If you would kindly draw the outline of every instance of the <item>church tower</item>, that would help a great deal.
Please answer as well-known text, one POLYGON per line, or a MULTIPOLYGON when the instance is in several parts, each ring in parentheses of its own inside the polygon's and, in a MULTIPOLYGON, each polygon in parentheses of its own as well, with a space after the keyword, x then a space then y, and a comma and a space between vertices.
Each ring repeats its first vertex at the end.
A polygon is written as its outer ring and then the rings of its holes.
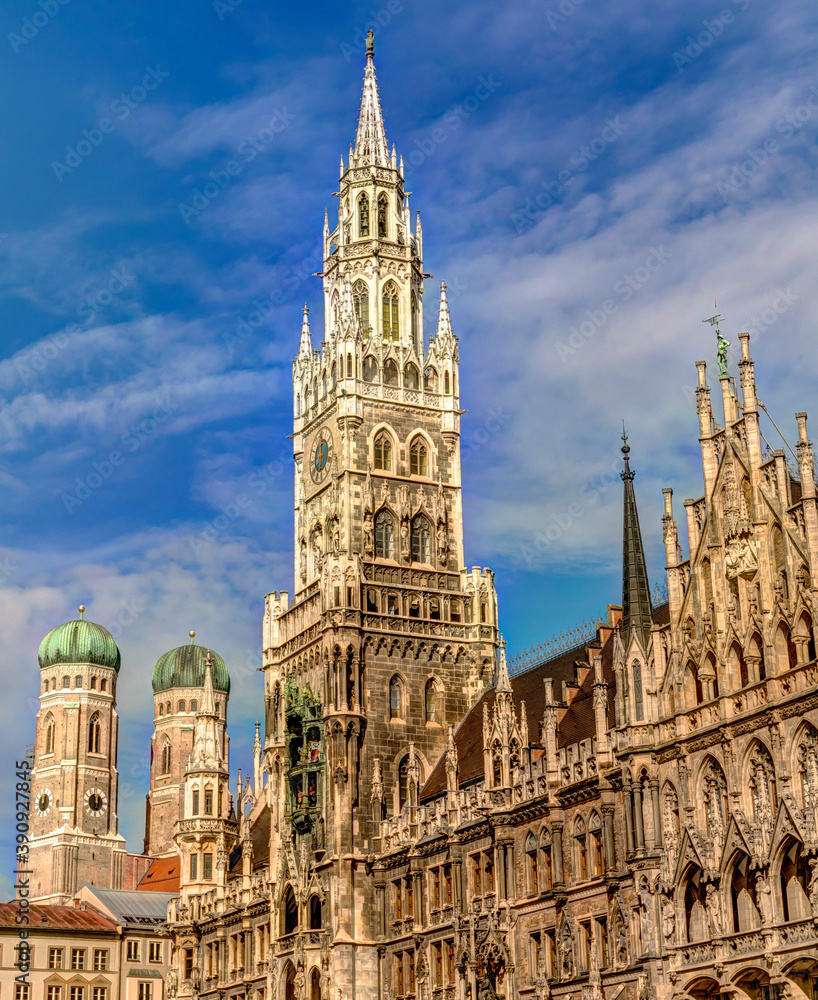
MULTIPOLYGON (((296 861, 296 853, 320 863, 330 950, 323 958, 345 995, 375 987, 378 974, 373 949, 357 944, 375 937, 376 903, 366 876, 366 856, 375 849, 380 819, 416 805, 420 789, 447 742, 448 724, 457 723, 494 674, 497 644, 497 605, 492 571, 464 566, 461 498, 459 346, 452 328, 445 286, 441 285, 436 332, 424 343, 423 320, 424 269, 420 216, 412 222, 401 159, 387 145, 370 37, 356 140, 340 167, 337 220, 324 219, 324 319, 321 345, 315 348, 305 306, 298 353, 293 363, 295 490, 295 591, 268 594, 264 624, 266 722, 265 755, 272 820, 271 857, 279 858, 275 906, 306 899, 314 868, 296 861)), ((304 927, 308 915, 296 913, 279 927, 304 927)))
POLYGON ((84 606, 79 607, 79 618, 52 629, 41 642, 38 655, 41 675, 40 709, 37 714, 32 789, 30 864, 32 871, 32 898, 52 904, 63 904, 85 883, 110 888, 122 888, 126 853, 124 838, 118 834, 117 809, 117 737, 116 686, 120 665, 120 652, 113 638, 104 627, 84 619, 84 606))
POLYGON ((193 642, 197 633, 190 631, 190 643, 167 652, 157 661, 152 674, 152 685, 154 696, 154 730, 151 740, 150 788, 147 796, 144 850, 151 857, 175 855, 174 824, 183 816, 184 778, 187 761, 193 749, 194 735, 194 720, 203 700, 206 678, 206 661, 209 653, 211 661, 213 697, 218 721, 217 726, 222 757, 227 758, 229 741, 226 731, 230 679, 226 665, 220 656, 193 642))

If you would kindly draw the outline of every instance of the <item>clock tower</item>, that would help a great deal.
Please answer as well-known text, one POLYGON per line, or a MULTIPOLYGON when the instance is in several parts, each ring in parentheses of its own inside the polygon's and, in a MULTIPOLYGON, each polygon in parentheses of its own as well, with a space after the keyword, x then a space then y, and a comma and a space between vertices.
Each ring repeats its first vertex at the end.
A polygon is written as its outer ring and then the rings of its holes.
MULTIPOLYGON (((348 995, 378 985, 374 950, 363 945, 375 937, 376 905, 365 869, 385 817, 416 806, 424 780, 447 743, 448 727, 458 722, 493 675, 498 637, 496 596, 492 571, 464 565, 461 496, 459 346, 452 329, 445 285, 441 283, 436 332, 426 343, 423 329, 424 266, 420 216, 411 217, 401 158, 387 144, 370 38, 356 140, 340 167, 337 219, 324 219, 324 320, 320 346, 314 348, 308 310, 304 309, 298 353, 293 364, 294 415, 294 595, 284 591, 268 594, 264 624, 266 756, 273 814, 271 856, 290 857, 286 866, 296 899, 305 898, 317 868, 326 897, 332 979, 348 995), (312 858, 307 870, 295 857, 312 858)), ((276 890, 279 906, 289 899, 282 884, 276 890)), ((271 926, 291 926, 283 916, 271 926)))

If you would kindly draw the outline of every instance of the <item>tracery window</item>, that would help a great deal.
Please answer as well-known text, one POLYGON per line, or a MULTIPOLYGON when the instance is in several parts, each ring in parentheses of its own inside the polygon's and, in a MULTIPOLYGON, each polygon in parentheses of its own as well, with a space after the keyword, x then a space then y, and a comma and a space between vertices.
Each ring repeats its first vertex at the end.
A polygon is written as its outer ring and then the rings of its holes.
POLYGON ((101 734, 101 725, 98 713, 94 713, 89 723, 88 738, 88 752, 100 754, 101 734))
POLYGON ((421 438, 416 438, 410 448, 410 474, 426 477, 428 474, 428 453, 425 445, 421 438))
POLYGON ((399 337, 399 296, 397 287, 393 282, 389 282, 384 289, 382 299, 382 323, 384 340, 398 341, 399 337))
POLYGON ((368 237, 370 233, 370 222, 369 201, 366 194, 362 193, 358 200, 359 228, 359 237, 368 237))
POLYGON ((378 198, 377 207, 378 233, 378 238, 386 238, 388 235, 388 219, 387 215, 388 211, 387 198, 383 192, 378 198))
POLYGON ((353 287, 353 305, 354 311, 360 323, 362 333, 365 339, 370 335, 371 330, 369 300, 369 292, 365 282, 358 280, 353 287))
POLYGON ((411 540, 412 560, 419 563, 431 564, 431 527, 427 518, 423 515, 418 515, 413 519, 411 527, 411 540))
POLYGON ((379 470, 392 471, 392 445, 390 437, 387 434, 383 433, 377 436, 374 445, 374 467, 379 470))
POLYGON ((395 719, 404 719, 403 696, 403 686, 400 678, 396 675, 390 680, 389 692, 390 718, 395 719))

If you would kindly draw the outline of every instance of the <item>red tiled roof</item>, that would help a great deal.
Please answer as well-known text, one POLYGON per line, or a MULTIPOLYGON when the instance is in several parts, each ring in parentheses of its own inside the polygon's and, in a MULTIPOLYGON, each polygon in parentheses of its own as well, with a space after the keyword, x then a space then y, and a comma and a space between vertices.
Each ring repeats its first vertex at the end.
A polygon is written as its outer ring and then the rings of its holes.
MULTIPOLYGON (((600 648, 595 642, 564 653, 540 665, 511 678, 512 692, 516 709, 525 701, 530 740, 538 744, 545 705, 544 679, 553 678, 554 699, 560 700, 563 681, 573 686, 576 676, 574 666, 577 662, 590 665, 589 648, 600 648)), ((492 713, 496 695, 494 687, 485 691, 463 720, 455 735, 458 757, 459 778, 461 787, 483 777, 483 747, 482 724, 484 703, 492 713)), ((574 689, 570 705, 562 711, 557 733, 558 749, 596 735, 593 709, 593 669, 588 669, 579 690, 574 689)), ((605 640, 602 650, 603 675, 608 687, 608 721, 610 726, 615 716, 613 663, 613 631, 606 627, 603 633, 605 640)), ((446 788, 445 755, 437 761, 421 793, 421 799, 426 800, 439 795, 446 788)))
POLYGON ((18 905, 14 902, 0 904, 0 927, 4 928, 25 926, 31 932, 60 930, 93 933, 117 933, 117 924, 94 909, 76 909, 72 907, 43 905, 32 904, 28 911, 31 922, 27 925, 17 925, 15 919, 20 912, 18 905))
POLYGON ((180 861, 179 856, 155 859, 136 888, 141 891, 167 892, 176 893, 180 892, 180 861))

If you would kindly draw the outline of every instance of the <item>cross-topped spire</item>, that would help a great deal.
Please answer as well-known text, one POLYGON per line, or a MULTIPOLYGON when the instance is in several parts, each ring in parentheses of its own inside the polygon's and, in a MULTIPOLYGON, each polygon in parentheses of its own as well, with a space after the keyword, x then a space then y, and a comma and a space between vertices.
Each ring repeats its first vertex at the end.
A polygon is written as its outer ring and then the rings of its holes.
POLYGON ((623 569, 622 626, 623 641, 627 644, 631 630, 635 631, 646 652, 653 620, 649 585, 633 484, 635 473, 629 466, 629 453, 628 436, 623 423, 622 442, 622 452, 624 459, 624 469, 621 474, 624 485, 623 569))
POLYGON ((386 166, 390 165, 390 160, 374 65, 374 34, 370 31, 367 41, 366 63, 362 96, 354 154, 357 163, 369 162, 386 166))

